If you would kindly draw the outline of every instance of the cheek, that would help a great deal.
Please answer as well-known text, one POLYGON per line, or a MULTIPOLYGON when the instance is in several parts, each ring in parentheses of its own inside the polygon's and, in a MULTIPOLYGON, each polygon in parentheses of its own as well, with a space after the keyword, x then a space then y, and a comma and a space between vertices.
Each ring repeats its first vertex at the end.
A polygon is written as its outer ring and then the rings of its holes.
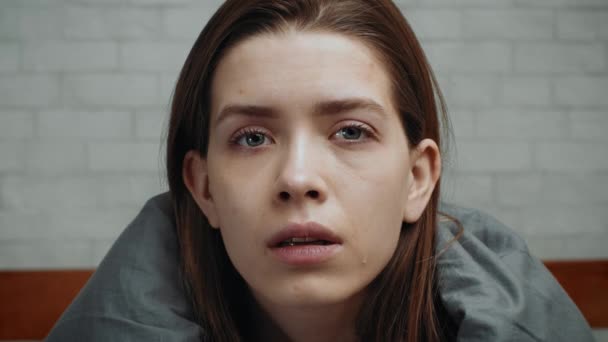
POLYGON ((211 186, 210 190, 215 204, 219 223, 219 227, 226 250, 233 264, 239 272, 255 267, 254 257, 263 244, 264 233, 255 230, 262 229, 270 222, 268 210, 260 210, 263 202, 260 182, 251 182, 249 177, 240 173, 243 168, 229 167, 222 170, 210 170, 209 176, 211 186))
POLYGON ((403 211, 407 185, 407 168, 397 165, 407 165, 407 160, 396 161, 369 165, 383 165, 383 167, 375 167, 356 173, 357 178, 346 179, 342 177, 340 189, 344 189, 340 197, 344 211, 348 218, 346 222, 354 260, 359 266, 363 276, 367 278, 373 278, 384 268, 394 253, 399 237, 403 220, 403 211))

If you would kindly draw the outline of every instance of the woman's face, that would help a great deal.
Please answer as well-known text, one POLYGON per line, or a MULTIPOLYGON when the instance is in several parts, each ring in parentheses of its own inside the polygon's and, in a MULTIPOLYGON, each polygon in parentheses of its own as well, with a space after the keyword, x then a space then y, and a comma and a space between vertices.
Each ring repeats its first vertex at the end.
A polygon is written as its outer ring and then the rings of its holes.
POLYGON ((291 32, 283 34, 266 34, 247 39, 234 47, 220 61, 212 81, 210 134, 207 159, 196 157, 187 162, 195 180, 190 189, 211 225, 219 229, 230 259, 259 301, 284 306, 326 305, 354 298, 381 272, 395 251, 402 223, 407 217, 408 198, 413 196, 412 156, 398 115, 392 103, 390 80, 383 65, 367 47, 359 41, 335 34, 291 32), (277 245, 268 245, 273 236, 290 224, 302 224, 312 222, 321 224, 334 234, 334 245, 301 248, 294 259, 291 253, 277 253, 277 245), (320 258, 315 257, 315 248, 325 249, 320 258))

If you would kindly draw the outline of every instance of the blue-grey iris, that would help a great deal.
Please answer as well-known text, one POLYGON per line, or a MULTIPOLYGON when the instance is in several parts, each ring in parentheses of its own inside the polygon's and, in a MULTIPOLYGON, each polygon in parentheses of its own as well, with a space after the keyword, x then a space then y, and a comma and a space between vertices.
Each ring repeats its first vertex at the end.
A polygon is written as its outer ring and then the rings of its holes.
POLYGON ((354 127, 345 127, 340 130, 341 133, 344 138, 348 140, 355 140, 360 138, 361 134, 361 129, 354 127))
POLYGON ((265 137, 263 134, 259 133, 253 133, 255 134, 250 134, 246 136, 246 141, 248 146, 257 146, 261 145, 264 141, 265 137))

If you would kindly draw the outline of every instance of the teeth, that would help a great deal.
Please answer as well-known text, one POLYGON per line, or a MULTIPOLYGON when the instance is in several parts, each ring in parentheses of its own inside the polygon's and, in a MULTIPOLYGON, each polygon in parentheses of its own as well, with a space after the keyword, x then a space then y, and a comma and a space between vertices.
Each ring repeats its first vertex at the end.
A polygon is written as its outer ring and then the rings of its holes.
POLYGON ((303 237, 305 238, 298 237, 294 237, 292 238, 287 240, 288 243, 308 242, 314 241, 319 240, 311 237, 303 237))
POLYGON ((313 242, 318 242, 318 244, 324 245, 328 242, 311 237, 293 237, 288 239, 287 239, 280 243, 281 246, 293 246, 297 244, 313 242))

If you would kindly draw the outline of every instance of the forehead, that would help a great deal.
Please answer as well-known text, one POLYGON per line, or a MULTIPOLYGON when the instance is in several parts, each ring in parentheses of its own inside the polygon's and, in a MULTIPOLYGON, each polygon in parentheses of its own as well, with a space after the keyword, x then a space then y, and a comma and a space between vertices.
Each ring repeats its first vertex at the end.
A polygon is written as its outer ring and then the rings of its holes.
POLYGON ((236 103, 250 105, 271 106, 279 109, 308 111, 315 102, 345 98, 368 98, 379 103, 389 111, 391 104, 390 80, 383 64, 373 51, 365 44, 357 39, 338 34, 315 32, 290 32, 286 33, 258 35, 239 43, 226 54, 219 63, 214 75, 211 90, 211 100, 212 120, 223 107, 236 103))

